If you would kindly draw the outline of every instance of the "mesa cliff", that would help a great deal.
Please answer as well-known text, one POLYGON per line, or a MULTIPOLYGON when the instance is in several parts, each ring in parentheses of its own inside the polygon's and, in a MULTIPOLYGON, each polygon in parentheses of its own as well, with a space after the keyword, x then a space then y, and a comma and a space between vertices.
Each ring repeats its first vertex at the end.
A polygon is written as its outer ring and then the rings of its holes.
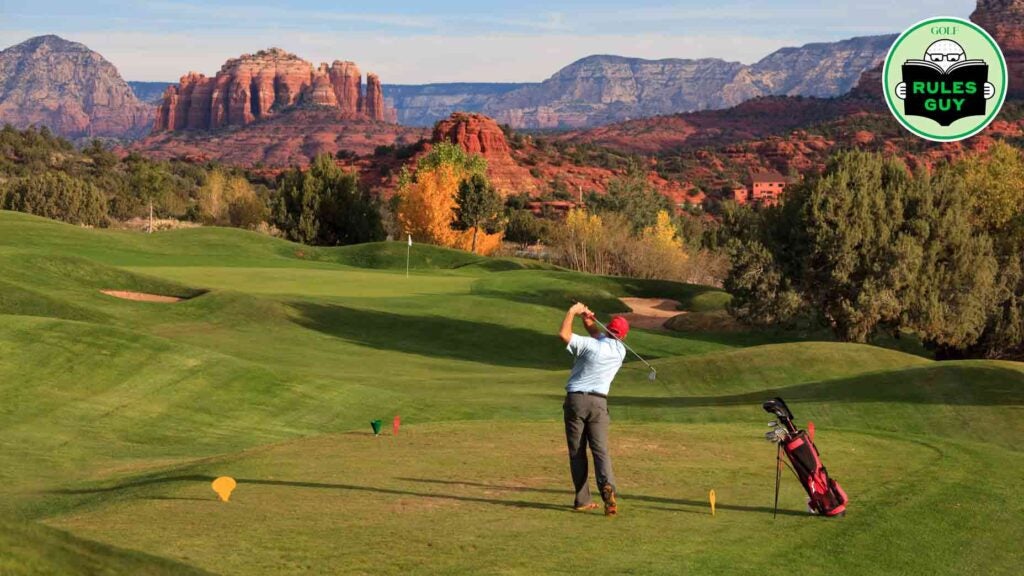
POLYGON ((102 56, 79 43, 69 41, 54 35, 34 37, 0 52, 0 124, 10 124, 15 127, 44 126, 58 134, 72 139, 98 137, 131 138, 143 135, 152 121, 152 106, 139 101, 113 65, 102 56))
POLYGON ((1024 98, 1024 0, 979 0, 975 10, 970 17, 972 21, 988 31, 997 41, 1006 60, 1008 76, 1008 98, 1024 98))
POLYGON ((335 61, 330 65, 323 63, 316 68, 310 63, 277 47, 228 60, 213 78, 192 71, 181 77, 179 84, 168 87, 157 110, 153 131, 214 130, 230 126, 242 126, 303 105, 336 109, 349 119, 394 122, 394 112, 385 107, 379 77, 372 73, 367 74, 365 94, 362 85, 362 74, 355 62, 335 61))

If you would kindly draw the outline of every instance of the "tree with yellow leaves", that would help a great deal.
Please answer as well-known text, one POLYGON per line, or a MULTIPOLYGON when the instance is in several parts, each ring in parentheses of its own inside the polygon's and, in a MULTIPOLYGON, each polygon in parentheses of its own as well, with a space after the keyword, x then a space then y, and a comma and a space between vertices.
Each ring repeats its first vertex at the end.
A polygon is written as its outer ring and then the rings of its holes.
POLYGON ((657 214, 655 224, 644 229, 642 233, 642 238, 656 247, 671 250, 680 250, 683 242, 679 239, 677 230, 668 212, 664 210, 660 210, 657 214))
POLYGON ((479 226, 471 226, 461 231, 455 229, 460 184, 475 177, 484 177, 487 162, 481 157, 467 155, 459 146, 445 142, 435 145, 427 155, 420 159, 414 173, 404 172, 400 180, 396 217, 404 232, 421 241, 442 246, 467 250, 473 249, 474 245, 479 253, 489 254, 501 246, 502 232, 489 234, 479 226))
POLYGON ((243 176, 230 174, 219 168, 214 168, 209 173, 203 186, 199 189, 196 202, 196 213, 204 223, 216 225, 229 225, 246 228, 253 228, 267 218, 267 209, 264 200, 260 198, 249 182, 243 176))

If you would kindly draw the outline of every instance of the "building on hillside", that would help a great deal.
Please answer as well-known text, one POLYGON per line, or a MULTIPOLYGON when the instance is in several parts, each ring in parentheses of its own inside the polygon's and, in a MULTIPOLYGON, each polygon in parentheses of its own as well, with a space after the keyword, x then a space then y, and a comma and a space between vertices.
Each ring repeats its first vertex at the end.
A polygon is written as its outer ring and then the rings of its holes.
POLYGON ((735 186, 732 192, 734 200, 740 204, 750 204, 771 206, 780 203, 787 184, 786 178, 774 170, 766 170, 751 173, 749 182, 749 186, 735 186))
POLYGON ((582 207, 584 203, 580 203, 564 200, 558 200, 554 201, 531 201, 526 204, 526 209, 530 210, 536 217, 552 215, 559 217, 564 217, 572 210, 577 207, 582 207))
POLYGON ((744 205, 748 203, 749 189, 745 186, 734 182, 732 192, 732 198, 737 204, 744 205))

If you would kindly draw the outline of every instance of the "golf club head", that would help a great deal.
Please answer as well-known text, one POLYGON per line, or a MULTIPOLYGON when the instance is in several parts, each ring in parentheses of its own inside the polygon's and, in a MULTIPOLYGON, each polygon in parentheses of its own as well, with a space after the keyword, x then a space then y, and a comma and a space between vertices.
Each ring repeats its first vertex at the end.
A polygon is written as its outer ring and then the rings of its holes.
POLYGON ((778 426, 778 422, 776 421, 772 421, 768 423, 768 427, 770 428, 774 428, 778 426))
POLYGON ((648 377, 649 381, 655 381, 657 375, 656 371, 652 369, 649 373, 648 377))
POLYGON ((784 401, 780 398, 777 397, 762 404, 762 408, 767 412, 776 415, 778 419, 784 422, 793 420, 793 416, 784 401))
POLYGON ((765 439, 770 442, 776 443, 780 443, 786 441, 789 437, 788 433, 785 429, 781 427, 777 427, 770 431, 765 434, 765 439))

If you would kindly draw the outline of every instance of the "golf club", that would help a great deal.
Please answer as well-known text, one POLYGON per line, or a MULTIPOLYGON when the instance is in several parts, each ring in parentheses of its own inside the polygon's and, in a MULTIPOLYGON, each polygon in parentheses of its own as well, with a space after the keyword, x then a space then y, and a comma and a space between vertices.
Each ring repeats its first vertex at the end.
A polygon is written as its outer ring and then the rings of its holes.
MULTIPOLYGON (((649 381, 656 381, 657 372, 655 368, 651 365, 625 342, 622 340, 616 337, 608 330, 606 326, 597 319, 595 314, 592 313, 586 316, 586 317, 592 320, 607 334, 624 345, 628 351, 632 353, 651 370, 648 376, 649 381)), ((573 300, 574 305, 581 302, 573 300)))

